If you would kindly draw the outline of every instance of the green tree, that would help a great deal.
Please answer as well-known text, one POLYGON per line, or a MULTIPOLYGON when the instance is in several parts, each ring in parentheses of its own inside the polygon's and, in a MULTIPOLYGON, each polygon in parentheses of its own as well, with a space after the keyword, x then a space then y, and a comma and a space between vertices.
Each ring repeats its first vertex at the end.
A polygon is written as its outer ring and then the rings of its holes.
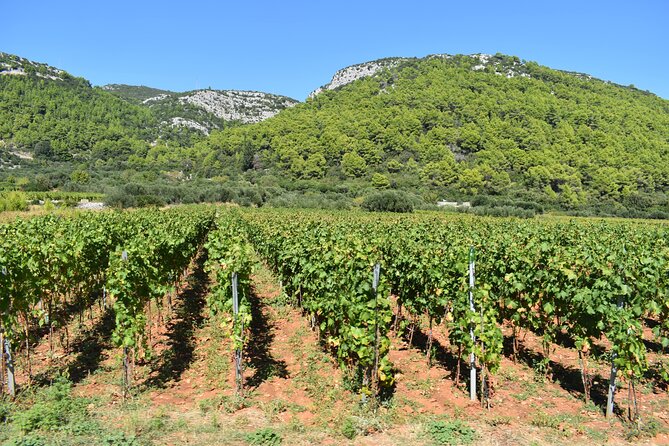
POLYGON ((76 170, 71 173, 70 178, 73 183, 80 184, 85 184, 89 182, 90 180, 90 174, 87 172, 83 170, 76 170))
POLYGON ((386 189, 390 187, 390 182, 388 178, 384 175, 379 173, 375 173, 372 175, 371 182, 372 186, 377 189, 386 189))
POLYGON ((316 153, 310 155, 303 164, 303 170, 301 176, 303 178, 320 178, 324 175, 326 163, 325 157, 320 153, 316 153))
POLYGON ((476 168, 467 168, 462 171, 458 177, 458 189, 462 192, 468 194, 475 195, 483 188, 484 184, 484 177, 482 173, 476 168))
POLYGON ((35 144, 34 149, 34 156, 37 158, 49 160, 53 158, 53 153, 50 142, 51 141, 45 140, 44 141, 40 141, 35 144))
POLYGON ((341 162, 341 167, 343 172, 347 177, 352 178, 357 178, 365 175, 367 168, 367 164, 365 160, 361 156, 354 152, 350 152, 343 155, 341 162))
POLYGON ((396 173, 401 171, 403 167, 402 163, 396 159, 392 159, 387 162, 386 166, 389 172, 391 172, 396 173))
POLYGON ((441 161, 428 163, 422 170, 421 176, 421 180, 426 183, 436 186, 446 186, 455 182, 457 178, 456 166, 453 159, 445 159, 441 161))

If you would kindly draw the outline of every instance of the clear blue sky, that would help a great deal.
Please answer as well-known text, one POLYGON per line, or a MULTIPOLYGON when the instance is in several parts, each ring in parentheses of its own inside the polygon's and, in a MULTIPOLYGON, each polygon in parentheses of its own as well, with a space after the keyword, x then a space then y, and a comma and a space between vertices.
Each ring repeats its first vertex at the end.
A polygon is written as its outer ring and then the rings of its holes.
POLYGON ((366 1, 362 0, 262 1, 126 1, 88 1, 0 0, 0 50, 53 65, 90 80, 95 86, 110 83, 140 84, 178 91, 200 88, 260 90, 304 99, 310 91, 327 82, 339 67, 388 56, 423 56, 434 53, 465 54, 502 52, 555 68, 583 72, 621 84, 631 84, 669 99, 669 0, 604 1, 579 0, 529 1, 366 1))

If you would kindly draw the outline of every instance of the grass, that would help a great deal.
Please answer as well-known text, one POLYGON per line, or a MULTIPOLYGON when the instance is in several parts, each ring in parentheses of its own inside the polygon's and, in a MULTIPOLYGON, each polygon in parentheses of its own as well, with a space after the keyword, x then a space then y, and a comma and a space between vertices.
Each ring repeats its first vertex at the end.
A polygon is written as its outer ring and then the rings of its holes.
POLYGON ((608 442, 608 435, 604 432, 598 429, 588 428, 590 427, 584 427, 584 432, 586 436, 594 442, 600 444, 604 444, 608 442))
POLYGON ((599 414, 597 413, 602 413, 602 409, 593 402, 588 400, 588 404, 584 403, 583 405, 583 409, 582 410, 588 413, 599 414))
POLYGON ((559 416, 555 415, 549 415, 543 412, 538 412, 531 418, 530 424, 537 427, 544 428, 559 429, 562 422, 559 416))
POLYGON ((524 401, 528 399, 533 396, 536 396, 540 390, 543 386, 540 382, 532 381, 520 381, 520 386, 522 390, 521 392, 513 394, 513 398, 519 401, 524 401))
POLYGON ((63 444, 74 445, 96 444, 141 445, 133 435, 128 435, 121 430, 106 427, 90 413, 89 408, 98 403, 97 399, 77 397, 72 394, 72 384, 65 376, 58 376, 50 386, 27 391, 20 394, 14 403, 3 402, 0 406, 5 425, 0 431, 0 443, 4 445, 42 445, 46 446, 63 444))
POLYGON ((220 389, 225 389, 229 388, 228 379, 230 375, 231 367, 230 355, 226 354, 231 350, 229 332, 230 328, 227 326, 225 318, 221 313, 214 316, 210 315, 206 328, 202 331, 202 336, 209 339, 204 350, 205 375, 210 384, 220 389))
POLYGON ((507 426, 511 424, 512 417, 501 415, 494 415, 496 416, 491 416, 485 419, 485 422, 492 427, 505 426, 507 426))
MULTIPOLYGON (((583 424, 588 420, 580 415, 574 415, 566 413, 548 414, 542 411, 537 411, 530 421, 531 426, 550 429, 558 433, 563 437, 570 438, 577 435, 584 435, 587 433, 586 426, 583 424)), ((593 438, 598 436, 596 431, 591 429, 590 434, 593 438)))
POLYGON ((520 378, 517 373, 513 368, 500 368, 499 372, 498 373, 498 378, 500 381, 513 382, 517 382, 521 379, 520 378))
POLYGON ((407 385, 407 389, 411 390, 415 390, 419 392, 422 396, 426 397, 430 397, 434 391, 435 385, 434 379, 428 378, 423 379, 419 379, 415 381, 408 381, 406 385, 407 385))
POLYGON ((377 417, 371 414, 364 414, 362 415, 351 415, 345 418, 341 426, 341 433, 345 438, 352 439, 358 436, 366 436, 374 433, 383 431, 384 427, 383 422, 377 417))
POLYGON ((327 366, 331 365, 331 360, 326 353, 320 350, 319 346, 315 345, 305 344, 304 340, 307 336, 307 329, 302 326, 289 338, 288 343, 294 350, 296 356, 299 360, 300 364, 300 370, 294 378, 294 382, 298 387, 302 387, 313 400, 318 401, 335 401, 342 398, 342 394, 343 390, 341 385, 332 383, 332 377, 328 375, 327 366))
POLYGON ((273 422, 278 421, 279 415, 288 412, 294 414, 306 411, 305 407, 295 403, 285 401, 281 399, 274 399, 268 402, 262 402, 258 405, 265 415, 268 421, 273 422))
POLYGON ((283 440, 281 436, 274 430, 270 428, 263 428, 251 433, 246 436, 246 440, 250 446, 277 446, 281 444, 283 440))
POLYGON ((460 420, 450 420, 446 421, 439 420, 426 423, 425 430, 430 439, 437 445, 465 445, 474 443, 479 437, 478 433, 466 423, 460 420))
POLYGON ((667 432, 667 430, 658 420, 651 416, 646 416, 641 419, 636 421, 629 421, 625 423, 625 437, 627 441, 635 442, 645 438, 652 438, 658 435, 658 434, 667 432))

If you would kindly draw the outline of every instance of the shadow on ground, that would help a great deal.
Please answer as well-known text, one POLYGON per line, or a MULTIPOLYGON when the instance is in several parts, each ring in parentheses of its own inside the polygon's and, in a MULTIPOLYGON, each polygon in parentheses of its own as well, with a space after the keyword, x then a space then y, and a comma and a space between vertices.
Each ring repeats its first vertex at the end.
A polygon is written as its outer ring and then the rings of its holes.
POLYGON ((289 378, 286 363, 281 360, 276 360, 272 355, 270 351, 270 347, 274 338, 272 328, 266 315, 262 310, 261 300, 258 296, 256 290, 252 288, 250 299, 249 298, 252 320, 250 328, 251 335, 249 340, 246 345, 244 353, 246 362, 248 362, 254 370, 253 374, 245 378, 245 386, 251 388, 256 388, 265 381, 273 377, 289 378))
POLYGON ((145 382, 147 386, 165 387, 168 382, 178 380, 195 358, 194 354, 195 346, 195 331, 202 326, 204 320, 203 309, 205 305, 206 296, 209 291, 209 278, 204 268, 206 260, 206 251, 202 251, 195 260, 192 273, 188 276, 186 287, 176 295, 173 304, 173 314, 167 326, 166 340, 166 347, 158 357, 154 359, 152 367, 154 372, 152 377, 145 382))
MULTIPOLYGON (((452 372, 452 379, 456 379, 458 360, 457 354, 453 353, 449 348, 433 338, 432 341, 432 364, 440 366, 452 372)), ((409 345, 419 349, 425 356, 425 366, 428 366, 427 352, 429 341, 429 335, 419 328, 415 327, 412 339, 408 329, 402 334, 401 338, 409 345)), ((462 357, 466 360, 460 362, 460 383, 466 382, 469 377, 469 371, 465 356, 462 357)))
MULTIPOLYGON (((574 397, 580 399, 584 399, 584 392, 580 369, 574 367, 568 366, 549 359, 548 365, 552 381, 557 383, 574 397)), ((592 379, 593 383, 590 394, 591 401, 602 408, 606 406, 608 387, 608 378, 605 378, 598 374, 591 374, 590 378, 592 379)), ((515 359, 533 369, 546 358, 544 355, 526 347, 522 341, 518 341, 519 348, 515 359)), ((512 337, 504 336, 504 354, 508 357, 513 357, 512 348, 512 337)))
MULTIPOLYGON (((112 348, 111 337, 115 324, 115 314, 112 308, 107 308, 93 326, 83 331, 73 340, 69 343, 69 351, 76 352, 76 356, 74 360, 67 365, 66 369, 70 380, 75 384, 80 382, 100 368, 100 364, 105 358, 104 351, 112 348)), ((33 377, 33 383, 39 385, 46 385, 50 384, 54 377, 60 370, 54 368, 50 368, 40 374, 33 377)))
MULTIPOLYGON (((550 360, 549 369, 552 375, 551 379, 576 398, 583 399, 584 393, 580 370, 576 367, 572 367, 550 360)), ((458 359, 457 355, 434 338, 432 343, 433 355, 433 363, 451 371, 453 379, 456 378, 458 359)), ((593 382, 591 389, 590 400, 604 410, 607 400, 608 384, 608 379, 598 374, 592 374, 591 378, 593 382)), ((527 348, 520 340, 516 360, 533 369, 544 359, 543 354, 527 348)), ((416 328, 413 333, 412 346, 417 348, 426 355, 429 341, 428 336, 423 330, 416 328)), ((465 355, 463 356, 460 369, 460 383, 467 382, 469 370, 465 355)), ((512 358, 513 354, 512 340, 511 336, 504 336, 504 352, 505 356, 512 358)), ((401 337, 408 344, 410 338, 408 330, 401 337)), ((568 339, 561 339, 562 343, 569 344, 568 339)), ((427 367, 427 357, 425 361, 427 367)))

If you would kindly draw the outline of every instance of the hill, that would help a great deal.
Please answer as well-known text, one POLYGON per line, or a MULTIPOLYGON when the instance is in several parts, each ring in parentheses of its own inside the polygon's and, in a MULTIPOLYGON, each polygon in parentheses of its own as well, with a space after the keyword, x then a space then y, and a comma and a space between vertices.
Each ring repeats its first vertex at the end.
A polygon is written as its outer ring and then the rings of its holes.
POLYGON ((256 123, 273 116, 282 110, 295 105, 299 102, 289 97, 260 92, 232 90, 196 90, 182 93, 178 93, 142 86, 135 86, 111 84, 101 88, 132 103, 148 107, 159 122, 162 127, 184 127, 206 135, 212 130, 218 130, 239 124, 256 123))
MULTIPOLYGON (((86 79, 73 76, 63 70, 7 53, 0 53, 0 190, 46 191, 54 189, 68 191, 101 192, 108 194, 109 200, 126 205, 140 205, 164 203, 235 200, 243 204, 261 203, 261 198, 246 180, 222 185, 194 173, 193 167, 207 162, 192 145, 205 138, 210 129, 222 129, 262 120, 298 102, 286 97, 257 92, 200 90, 191 92, 179 93, 142 86, 114 84, 103 87, 94 87, 86 79)), ((211 169, 211 175, 220 175, 221 169, 211 169)))
POLYGON ((174 94, 174 92, 145 86, 135 86, 123 84, 110 84, 100 87, 100 88, 113 94, 125 100, 139 105, 143 103, 147 100, 161 95, 167 95, 174 94))
POLYGON ((666 195, 669 185, 669 102, 650 93, 596 79, 586 75, 555 70, 511 56, 478 54, 469 56, 434 55, 423 58, 386 59, 341 70, 331 84, 318 90, 306 102, 258 124, 214 133, 203 144, 223 160, 241 152, 256 160, 245 168, 270 169, 295 179, 314 180, 325 183, 350 182, 417 191, 430 202, 439 198, 476 199, 480 202, 528 202, 551 208, 625 214, 625 209, 668 210, 666 195))
POLYGON ((0 146, 15 153, 26 153, 25 160, 34 157, 49 160, 75 160, 88 157, 96 152, 103 158, 116 157, 154 138, 155 118, 146 109, 129 103, 101 90, 93 88, 87 80, 73 76, 62 70, 5 53, 0 53, 0 146))
POLYGON ((339 70, 336 72, 329 83, 313 91, 309 96, 311 98, 320 93, 327 90, 333 90, 350 83, 356 80, 371 76, 384 69, 389 69, 397 66, 402 62, 406 61, 408 58, 388 58, 352 65, 339 70))
POLYGON ((84 78, 75 77, 63 70, 7 53, 0 53, 0 150, 0 164, 6 167, 21 165, 34 158, 52 161, 125 161, 131 155, 145 155, 150 144, 162 143, 189 146, 213 130, 263 120, 298 102, 290 98, 261 92, 201 90, 179 93, 143 86, 113 84, 95 88, 84 78))

